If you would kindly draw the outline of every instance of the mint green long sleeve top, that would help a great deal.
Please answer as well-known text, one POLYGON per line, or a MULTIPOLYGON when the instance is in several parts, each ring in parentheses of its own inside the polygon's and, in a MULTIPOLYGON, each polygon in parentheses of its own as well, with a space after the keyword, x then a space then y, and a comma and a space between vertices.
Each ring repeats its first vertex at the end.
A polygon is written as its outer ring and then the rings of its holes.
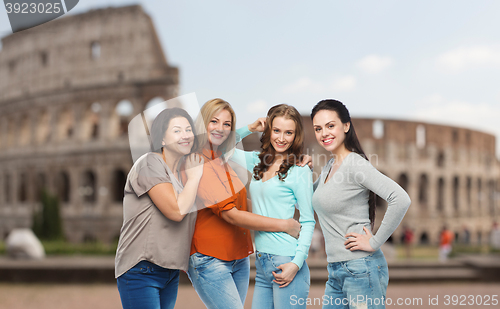
MULTIPOLYGON (((312 173, 309 167, 292 166, 288 171, 286 178, 281 182, 277 175, 264 182, 252 178, 249 188, 252 202, 252 212, 261 215, 273 218, 282 219, 286 219, 293 218, 295 210, 295 205, 298 205, 298 209, 300 213, 299 221, 302 226, 298 240, 283 232, 271 232, 255 231, 255 245, 257 251, 282 256, 293 256, 292 262, 296 264, 300 269, 307 257, 315 225, 314 213, 312 205, 313 184, 312 179, 312 173)), ((236 149, 230 160, 244 167, 252 173, 255 165, 259 163, 258 152, 247 152, 236 149)), ((245 127, 237 130, 238 137, 243 138, 252 133, 245 127)))

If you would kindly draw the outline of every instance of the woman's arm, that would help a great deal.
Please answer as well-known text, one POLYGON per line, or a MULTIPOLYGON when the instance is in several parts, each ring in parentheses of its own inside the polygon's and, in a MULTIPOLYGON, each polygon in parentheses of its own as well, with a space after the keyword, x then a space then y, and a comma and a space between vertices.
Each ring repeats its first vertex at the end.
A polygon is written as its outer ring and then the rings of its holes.
POLYGON ((235 208, 221 212, 221 217, 226 221, 231 224, 239 226, 243 228, 260 231, 271 232, 284 232, 297 239, 301 230, 301 226, 300 223, 293 219, 277 219, 259 215, 246 211, 241 211, 235 208))
POLYGON ((175 191, 171 183, 160 183, 151 188, 147 193, 157 208, 169 219, 178 222, 180 222, 193 206, 196 198, 196 194, 201 177, 203 173, 203 158, 196 154, 191 154, 186 160, 185 169, 188 179, 181 193, 176 197, 175 191))
POLYGON ((370 251, 375 251, 388 239, 399 225, 407 211, 411 203, 410 198, 403 188, 394 181, 381 173, 377 169, 373 167, 369 161, 364 160, 354 164, 355 175, 354 180, 362 186, 379 196, 388 202, 388 206, 381 224, 376 234, 372 235, 365 227, 365 234, 351 233, 345 235, 348 239, 345 244, 347 249, 353 251, 357 250, 370 251))
POLYGON ((295 167, 294 172, 298 174, 293 184, 293 191, 296 198, 300 213, 299 221, 302 227, 298 241, 295 256, 291 262, 276 267, 283 271, 279 274, 273 273, 275 278, 274 282, 279 284, 280 288, 285 287, 293 280, 296 274, 302 266, 308 255, 309 248, 311 243, 315 225, 314 212, 312 205, 312 196, 313 192, 312 173, 307 167, 295 167))

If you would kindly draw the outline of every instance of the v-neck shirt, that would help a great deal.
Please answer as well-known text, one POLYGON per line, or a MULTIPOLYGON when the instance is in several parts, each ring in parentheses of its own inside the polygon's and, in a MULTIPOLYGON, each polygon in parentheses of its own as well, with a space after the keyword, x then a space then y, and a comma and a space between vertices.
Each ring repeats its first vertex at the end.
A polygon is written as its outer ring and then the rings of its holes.
POLYGON ((312 199, 313 207, 316 212, 324 235, 328 263, 351 260, 364 257, 372 253, 364 251, 351 251, 345 248, 346 234, 353 232, 364 234, 363 227, 371 228, 369 216, 369 191, 373 192, 388 202, 387 210, 380 226, 376 233, 370 238, 369 242, 373 249, 377 250, 391 235, 400 223, 411 203, 409 196, 397 183, 381 173, 367 160, 356 153, 352 152, 346 156, 330 179, 325 183, 326 178, 335 160, 331 159, 323 169, 320 176, 314 185, 315 191, 312 199))

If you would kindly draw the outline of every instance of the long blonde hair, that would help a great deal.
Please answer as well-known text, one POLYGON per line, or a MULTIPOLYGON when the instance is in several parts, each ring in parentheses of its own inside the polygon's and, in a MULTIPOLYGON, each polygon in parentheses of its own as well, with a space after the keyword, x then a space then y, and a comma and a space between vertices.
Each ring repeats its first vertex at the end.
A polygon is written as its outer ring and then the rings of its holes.
POLYGON ((199 135, 203 132, 206 134, 200 135, 199 142, 202 147, 209 142, 207 128, 211 120, 215 115, 223 110, 227 110, 231 116, 231 133, 228 137, 218 148, 222 153, 223 160, 227 162, 231 155, 233 154, 236 142, 235 136, 236 118, 235 113, 230 104, 226 101, 219 98, 215 98, 206 102, 202 107, 196 121, 196 131, 199 135))

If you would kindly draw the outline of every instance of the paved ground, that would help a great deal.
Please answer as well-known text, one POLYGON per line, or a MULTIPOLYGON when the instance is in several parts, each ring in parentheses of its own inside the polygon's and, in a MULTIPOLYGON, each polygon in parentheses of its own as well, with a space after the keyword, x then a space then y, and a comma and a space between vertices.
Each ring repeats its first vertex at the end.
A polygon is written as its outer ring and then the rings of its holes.
MULTIPOLYGON (((121 309, 119 297, 116 286, 107 284, 85 285, 78 284, 70 285, 34 284, 10 284, 0 283, 0 308, 5 309, 92 309, 121 309)), ((500 308, 500 304, 494 305, 491 299, 491 295, 496 295, 497 300, 500 296, 500 283, 487 284, 483 283, 428 283, 424 284, 389 284, 388 295, 393 304, 386 308, 433 308, 437 309, 446 308, 500 308), (457 295, 457 304, 453 305, 452 295, 457 295), (429 305, 429 299, 437 301, 437 305, 429 305), (460 298, 465 299, 460 306, 460 298), (489 297, 489 305, 485 304, 489 297), (479 305, 480 299, 484 303, 479 305), (398 301, 403 304, 397 306, 398 301), (470 295, 474 296, 471 301, 470 295), (448 301, 446 295, 450 296, 448 301)), ((203 309, 204 307, 192 287, 184 285, 180 287, 176 308, 185 309, 203 309)), ((320 285, 312 285, 310 292, 310 299, 322 298, 324 287, 320 285)), ((251 309, 252 287, 248 295, 245 309, 251 309)), ((320 305, 312 305, 307 308, 321 308, 320 305)), ((318 304, 320 300, 316 300, 316 304, 318 304)))

